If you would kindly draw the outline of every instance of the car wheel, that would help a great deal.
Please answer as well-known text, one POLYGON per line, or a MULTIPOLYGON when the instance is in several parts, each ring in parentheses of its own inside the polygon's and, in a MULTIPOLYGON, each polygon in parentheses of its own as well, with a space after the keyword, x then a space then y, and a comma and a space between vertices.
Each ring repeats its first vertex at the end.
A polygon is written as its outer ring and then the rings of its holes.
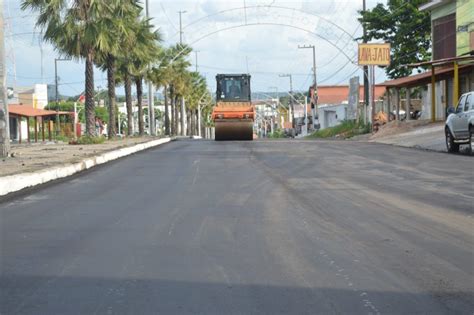
POLYGON ((451 153, 459 152, 459 144, 455 143, 454 140, 454 139, 448 127, 445 130, 445 134, 447 151, 451 153))

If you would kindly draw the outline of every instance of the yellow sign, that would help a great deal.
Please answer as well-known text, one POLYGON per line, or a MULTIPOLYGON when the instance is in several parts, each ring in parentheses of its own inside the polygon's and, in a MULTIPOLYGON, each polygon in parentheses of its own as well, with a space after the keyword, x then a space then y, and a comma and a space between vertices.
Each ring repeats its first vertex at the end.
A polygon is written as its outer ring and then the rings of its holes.
POLYGON ((359 44, 358 49, 358 65, 371 65, 388 66, 390 63, 390 44, 386 43, 382 44, 363 44, 359 44))

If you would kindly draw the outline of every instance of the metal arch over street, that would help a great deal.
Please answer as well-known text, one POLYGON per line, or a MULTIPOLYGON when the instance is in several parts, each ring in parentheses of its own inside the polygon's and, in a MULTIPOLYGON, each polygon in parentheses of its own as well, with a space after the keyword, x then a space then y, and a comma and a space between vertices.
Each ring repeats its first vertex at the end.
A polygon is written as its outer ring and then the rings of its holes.
MULTIPOLYGON (((323 36, 312 31, 304 28, 288 24, 280 23, 271 23, 265 22, 263 23, 251 23, 236 25, 216 30, 209 33, 189 43, 190 47, 191 46, 204 39, 211 36, 223 31, 233 30, 237 28, 253 26, 280 26, 292 28, 300 30, 319 38, 323 40, 328 43, 335 48, 345 56, 347 60, 356 65, 356 62, 347 55, 344 51, 334 44, 328 39, 323 36)), ((182 49, 171 61, 172 62, 178 58, 186 49, 182 49)))
POLYGON ((303 13, 317 17, 322 20, 334 26, 340 30, 354 40, 356 39, 346 30, 330 20, 323 17, 319 15, 299 9, 282 6, 268 5, 255 5, 253 6, 247 6, 229 9, 220 11, 195 20, 184 26, 183 30, 208 18, 219 15, 229 12, 238 11, 244 10, 245 11, 249 9, 259 9, 264 8, 271 9, 271 8, 291 11, 303 13))

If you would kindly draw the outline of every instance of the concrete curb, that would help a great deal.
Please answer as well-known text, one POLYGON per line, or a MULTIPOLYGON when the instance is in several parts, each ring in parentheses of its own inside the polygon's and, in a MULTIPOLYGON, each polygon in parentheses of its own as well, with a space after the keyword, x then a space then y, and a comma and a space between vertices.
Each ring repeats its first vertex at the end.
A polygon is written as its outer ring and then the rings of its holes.
POLYGON ((158 146, 171 141, 171 138, 164 138, 143 143, 137 144, 133 146, 127 147, 104 153, 100 155, 85 159, 80 162, 72 164, 67 164, 57 167, 49 168, 44 170, 5 176, 0 178, 0 197, 10 193, 18 191, 28 187, 32 187, 38 185, 54 180, 66 177, 98 165, 153 147, 158 146))

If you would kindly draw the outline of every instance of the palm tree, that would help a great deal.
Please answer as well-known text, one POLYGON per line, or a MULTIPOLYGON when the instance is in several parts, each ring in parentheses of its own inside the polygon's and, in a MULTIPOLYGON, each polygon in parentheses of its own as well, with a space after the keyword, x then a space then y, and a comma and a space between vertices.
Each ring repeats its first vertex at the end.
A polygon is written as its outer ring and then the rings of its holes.
POLYGON ((186 76, 190 73, 186 69, 191 65, 187 58, 192 51, 190 47, 182 44, 178 44, 170 48, 170 56, 172 56, 170 63, 171 72, 170 83, 170 94, 172 107, 174 107, 174 119, 173 123, 174 129, 174 133, 178 134, 178 117, 180 117, 181 125, 181 134, 184 135, 184 116, 179 114, 179 112, 177 104, 180 99, 181 103, 183 107, 184 97, 188 89, 186 76))
POLYGON ((197 109, 199 105, 202 101, 210 96, 207 88, 207 84, 206 79, 197 72, 192 72, 189 77, 190 81, 189 83, 191 88, 187 90, 189 91, 187 97, 187 105, 189 116, 189 123, 190 127, 189 134, 193 135, 197 133, 197 128, 200 126, 197 126, 197 109))
MULTIPOLYGON (((151 32, 152 25, 150 25, 148 20, 143 19, 137 22, 135 31, 136 39, 134 47, 132 50, 131 58, 132 68, 132 74, 136 85, 138 108, 138 116, 139 134, 144 136, 143 106, 142 102, 143 98, 143 80, 149 72, 148 66, 159 57, 159 51, 158 42, 162 41, 162 37, 159 31, 151 32)), ((149 110, 151 110, 151 104, 149 104, 149 110)))
POLYGON ((70 1, 66 0, 23 0, 21 6, 22 10, 30 9, 39 13, 36 25, 43 29, 43 39, 48 42, 52 43, 55 48, 60 54, 79 60, 85 60, 85 98, 86 134, 90 136, 96 135, 95 127, 94 80, 94 60, 95 56, 98 51, 106 51, 111 48, 106 38, 108 27, 99 17, 111 14, 111 6, 109 1, 77 0, 70 1))
POLYGON ((134 128, 133 115, 132 92, 132 77, 130 73, 131 72, 130 65, 126 59, 122 58, 117 58, 117 69, 116 73, 117 77, 117 81, 119 84, 123 84, 125 93, 125 100, 127 115, 126 114, 127 120, 127 135, 129 136, 133 135, 134 128))
POLYGON ((104 16, 104 20, 107 21, 108 28, 107 39, 110 43, 109 50, 98 53, 96 59, 96 63, 103 71, 107 71, 108 91, 108 96, 109 100, 108 105, 109 120, 108 125, 108 137, 113 139, 116 135, 116 126, 117 122, 116 115, 117 110, 116 103, 116 96, 115 92, 116 84, 117 58, 122 52, 121 48, 123 43, 128 41, 130 43, 134 41, 135 34, 131 30, 131 26, 139 16, 142 9, 138 4, 136 0, 121 0, 114 3, 111 11, 112 15, 108 16, 104 16))
MULTIPOLYGON (((172 134, 170 126, 170 113, 169 94, 171 78, 172 74, 172 70, 170 66, 171 56, 171 49, 162 48, 158 56, 156 65, 154 65, 148 74, 148 79, 158 88, 163 87, 164 103, 165 111, 164 116, 165 134, 170 135, 172 134)), ((174 117, 173 110, 171 112, 174 117)))
POLYGON ((149 24, 147 20, 141 19, 135 22, 131 27, 134 35, 133 40, 122 42, 122 52, 117 58, 117 70, 125 89, 128 126, 128 135, 133 135, 133 126, 132 87, 132 79, 137 85, 137 90, 139 114, 138 115, 140 134, 144 134, 142 99, 143 95, 142 80, 146 73, 146 66, 156 58, 159 50, 157 43, 161 40, 161 36, 158 31, 152 32, 151 29, 153 26, 149 24))

